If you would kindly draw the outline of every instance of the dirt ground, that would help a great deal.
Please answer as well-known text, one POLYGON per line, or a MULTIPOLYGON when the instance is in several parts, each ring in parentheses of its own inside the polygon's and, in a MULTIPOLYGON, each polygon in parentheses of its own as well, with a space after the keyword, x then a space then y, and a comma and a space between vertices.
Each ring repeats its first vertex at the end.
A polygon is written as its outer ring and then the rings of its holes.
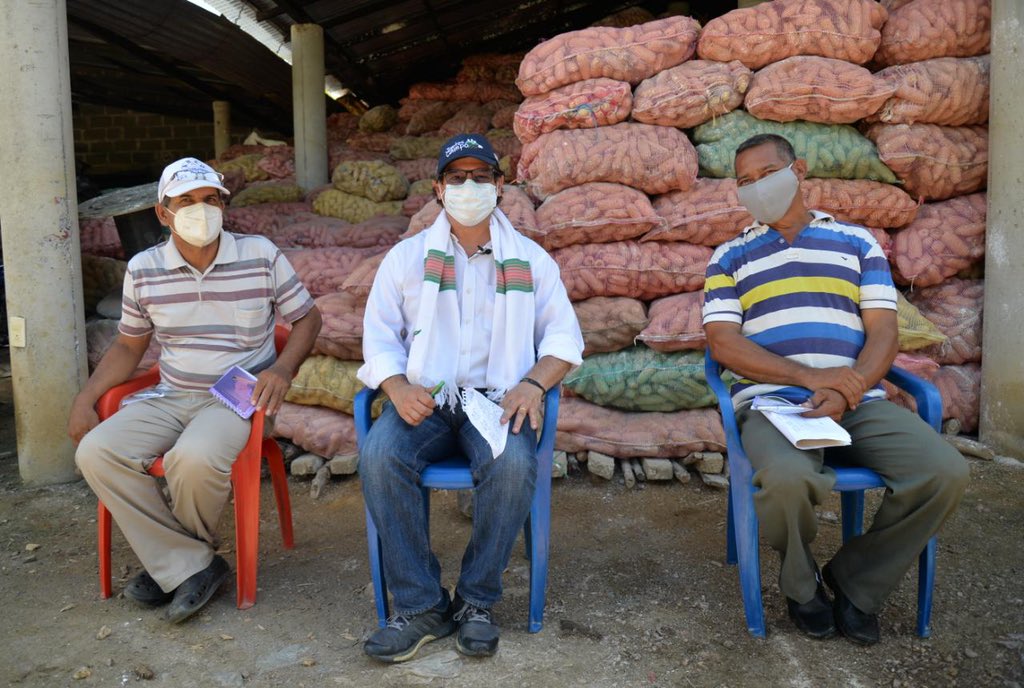
MULTIPOLYGON (((234 608, 234 580, 197 617, 177 627, 166 624, 156 611, 142 609, 117 595, 108 601, 99 599, 96 571, 95 499, 84 483, 27 490, 18 479, 9 393, 0 394, 0 457, 0 523, 0 598, 7 621, 1 631, 0 682, 25 687, 158 685, 179 687, 256 686, 715 686, 1019 686, 1024 684, 1024 470, 974 460, 966 500, 941 535, 932 638, 916 638, 916 576, 909 574, 882 614, 883 642, 872 648, 859 648, 840 638, 817 643, 801 636, 790 623, 776 585, 777 557, 763 550, 763 586, 769 629, 768 640, 753 639, 746 631, 735 569, 724 565, 725 494, 694 484, 649 484, 641 491, 581 475, 555 481, 548 605, 542 632, 527 634, 528 570, 519 546, 505 577, 505 599, 495 610, 503 631, 499 655, 486 660, 466 660, 455 653, 452 637, 427 645, 413 663, 381 666, 361 653, 361 640, 375 628, 367 560, 362 499, 357 478, 334 481, 317 501, 309 499, 307 482, 291 481, 297 545, 293 551, 282 550, 269 483, 264 482, 258 603, 247 612, 234 608)), ((433 502, 433 540, 451 585, 469 528, 450 493, 438 493, 433 502)), ((822 509, 823 527, 814 551, 825 562, 839 541, 837 499, 822 509)), ((139 567, 116 529, 114 543, 115 592, 139 567)), ((224 551, 231 552, 234 525, 228 508, 223 525, 224 551)))

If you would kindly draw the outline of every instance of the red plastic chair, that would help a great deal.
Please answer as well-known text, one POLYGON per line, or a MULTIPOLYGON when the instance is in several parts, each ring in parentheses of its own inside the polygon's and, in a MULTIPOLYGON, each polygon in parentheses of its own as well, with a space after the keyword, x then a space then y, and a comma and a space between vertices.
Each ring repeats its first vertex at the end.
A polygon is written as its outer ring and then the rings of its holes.
MULTIPOLYGON (((290 549, 295 547, 286 472, 280 448, 272 438, 263 438, 264 411, 253 414, 249 440, 232 466, 231 481, 233 486, 236 534, 237 608, 242 609, 253 607, 256 597, 256 581, 258 546, 260 474, 262 456, 267 458, 273 485, 284 547, 290 549)), ((111 515, 103 503, 99 501, 97 510, 99 570, 101 597, 107 600, 111 595, 111 515)), ((97 412, 101 420, 108 418, 118 410, 122 398, 157 383, 159 379, 159 369, 155 366, 147 372, 107 391, 97 403, 97 412)), ((279 325, 275 330, 275 345, 278 353, 283 347, 290 332, 279 325)), ((164 477, 163 458, 159 456, 147 472, 154 477, 164 477)))

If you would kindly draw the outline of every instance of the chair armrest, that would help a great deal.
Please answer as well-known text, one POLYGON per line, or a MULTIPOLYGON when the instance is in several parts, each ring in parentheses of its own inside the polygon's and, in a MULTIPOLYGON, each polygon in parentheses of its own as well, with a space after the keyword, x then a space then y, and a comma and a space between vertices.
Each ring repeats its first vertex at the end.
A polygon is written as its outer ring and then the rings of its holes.
POLYGON ((709 346, 705 351, 705 375, 707 383, 715 394, 718 404, 724 431, 726 436, 727 450, 731 480, 745 481, 749 482, 752 478, 752 468, 742 446, 731 395, 729 391, 721 377, 721 366, 712 356, 709 346))
POLYGON ((363 387, 355 396, 353 402, 353 406, 357 439, 357 446, 362 446, 369 431, 372 423, 372 417, 371 413, 372 405, 375 399, 380 392, 380 388, 374 389, 363 387))
POLYGON ((549 455, 553 455, 560 401, 560 384, 554 386, 546 392, 544 402, 544 419, 541 434, 538 443, 538 456, 549 455))
POLYGON ((100 420, 104 420, 116 413, 123 398, 158 383, 160 378, 158 366, 154 367, 142 374, 112 387, 105 392, 96 403, 96 410, 100 420))
POLYGON ((284 348, 287 343, 291 329, 281 324, 276 324, 274 330, 274 340, 276 353, 279 354, 284 348))
POLYGON ((942 403, 941 396, 934 385, 896 366, 892 366, 885 379, 907 392, 915 399, 917 406, 917 411, 921 418, 937 431, 941 432, 942 410, 942 403))

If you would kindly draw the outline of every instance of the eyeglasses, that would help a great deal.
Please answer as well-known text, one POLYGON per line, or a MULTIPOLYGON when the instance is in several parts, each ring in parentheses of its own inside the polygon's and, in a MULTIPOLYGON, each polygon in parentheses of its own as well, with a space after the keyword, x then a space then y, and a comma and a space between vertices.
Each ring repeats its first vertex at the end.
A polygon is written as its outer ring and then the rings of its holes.
POLYGON ((442 174, 442 179, 447 185, 458 186, 463 184, 467 179, 471 179, 475 183, 481 184, 494 183, 497 174, 493 168, 477 168, 470 170, 455 170, 447 171, 442 174))

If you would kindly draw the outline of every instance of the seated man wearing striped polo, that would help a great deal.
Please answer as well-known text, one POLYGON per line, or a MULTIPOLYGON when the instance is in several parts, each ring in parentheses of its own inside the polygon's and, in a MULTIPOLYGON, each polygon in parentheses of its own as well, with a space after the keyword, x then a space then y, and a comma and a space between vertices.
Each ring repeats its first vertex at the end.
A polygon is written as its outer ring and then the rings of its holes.
POLYGON ((228 574, 228 563, 214 551, 216 526, 229 493, 232 464, 248 440, 251 424, 214 398, 208 388, 235 365, 258 376, 252 401, 272 417, 282 402, 295 372, 311 349, 321 325, 320 313, 283 254, 265 237, 222 232, 225 187, 220 174, 198 159, 184 158, 165 167, 158 186, 157 218, 172 231, 170 239, 131 258, 125 276, 119 334, 73 403, 67 432, 79 444, 75 458, 87 482, 110 512, 145 569, 126 585, 124 596, 149 607, 169 604, 166 619, 180 623, 205 605, 228 574), (100 424, 94 406, 103 393, 132 376, 154 336, 161 346, 159 363, 161 382, 146 399, 134 401, 100 424), (169 504, 146 467, 162 454, 170 496, 169 504), (275 312, 293 326, 286 347, 276 355, 274 342, 275 312))
POLYGON ((708 266, 703 319, 708 343, 716 360, 742 378, 731 389, 744 446, 754 470, 755 506, 764 538, 781 554, 780 583, 791 619, 802 633, 824 639, 839 631, 853 641, 864 645, 879 641, 878 611, 921 551, 959 502, 969 478, 965 460, 916 415, 886 400, 880 384, 897 354, 896 292, 885 255, 869 231, 806 208, 799 189, 808 167, 784 137, 760 134, 742 143, 735 153, 738 198, 756 220, 740 236, 718 247, 708 266), (814 506, 828 498, 836 476, 822 461, 826 454, 838 463, 868 467, 881 475, 888 489, 869 531, 845 543, 820 574, 809 547, 818 532, 814 506), (833 417, 853 438, 850 446, 810 450, 797 449, 759 412, 749 408, 754 395, 771 394, 808 407, 807 417, 833 417), (835 597, 831 602, 822 582, 823 578, 835 597))

